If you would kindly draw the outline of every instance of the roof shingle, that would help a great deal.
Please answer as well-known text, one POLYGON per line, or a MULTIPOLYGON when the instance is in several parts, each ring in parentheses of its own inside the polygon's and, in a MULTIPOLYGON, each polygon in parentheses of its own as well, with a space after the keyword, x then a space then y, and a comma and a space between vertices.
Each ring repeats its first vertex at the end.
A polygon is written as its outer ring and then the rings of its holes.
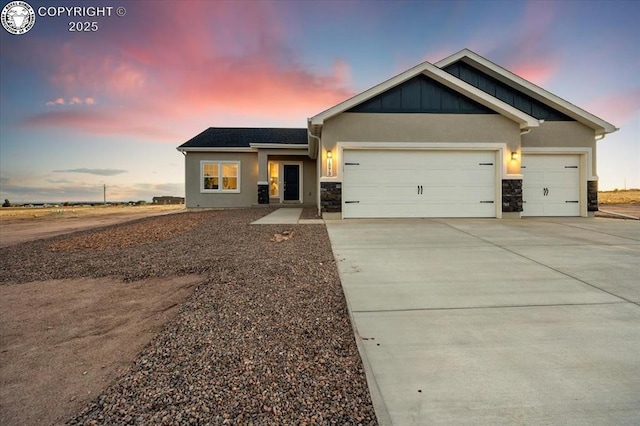
POLYGON ((183 148, 249 148, 251 144, 265 143, 274 144, 307 144, 307 128, 230 128, 210 127, 204 131, 178 147, 178 149, 183 148))

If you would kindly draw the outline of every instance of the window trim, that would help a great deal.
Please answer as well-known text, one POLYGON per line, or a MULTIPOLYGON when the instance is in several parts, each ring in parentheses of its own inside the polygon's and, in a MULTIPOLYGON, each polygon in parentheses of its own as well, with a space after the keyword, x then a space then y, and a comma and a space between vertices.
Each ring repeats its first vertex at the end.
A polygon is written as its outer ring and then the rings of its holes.
POLYGON ((200 171, 199 175, 200 183, 200 193, 241 193, 241 161, 232 161, 210 160, 200 160, 200 171), (237 165, 237 189, 233 189, 229 190, 222 189, 223 175, 223 164, 233 164, 237 165), (218 166, 218 175, 219 189, 204 189, 204 165, 217 164, 218 166))

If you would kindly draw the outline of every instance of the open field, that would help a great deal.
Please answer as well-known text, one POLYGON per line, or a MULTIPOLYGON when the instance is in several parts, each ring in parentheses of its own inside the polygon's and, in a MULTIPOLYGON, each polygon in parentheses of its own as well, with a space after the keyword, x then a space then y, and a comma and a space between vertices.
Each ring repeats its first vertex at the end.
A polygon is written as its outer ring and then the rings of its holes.
POLYGON ((640 189, 628 189, 630 190, 607 191, 602 191, 598 193, 599 204, 624 204, 635 203, 640 204, 640 189))
POLYGON ((0 220, 26 219, 49 220, 54 220, 84 217, 100 216, 118 214, 138 214, 167 212, 177 210, 184 209, 184 205, 143 205, 139 206, 119 205, 111 206, 81 206, 77 207, 73 206, 67 207, 6 207, 0 208, 0 220))
POLYGON ((74 231, 113 224, 153 216, 164 215, 185 210, 183 205, 168 205, 148 206, 67 207, 69 208, 0 208, 0 247, 11 245, 42 238, 51 237, 74 231))
POLYGON ((601 217, 620 218, 628 219, 633 218, 640 219, 640 189, 628 189, 630 190, 606 191, 602 191, 598 193, 599 207, 600 211, 595 215, 601 217), (615 213, 610 215, 609 212, 615 213))

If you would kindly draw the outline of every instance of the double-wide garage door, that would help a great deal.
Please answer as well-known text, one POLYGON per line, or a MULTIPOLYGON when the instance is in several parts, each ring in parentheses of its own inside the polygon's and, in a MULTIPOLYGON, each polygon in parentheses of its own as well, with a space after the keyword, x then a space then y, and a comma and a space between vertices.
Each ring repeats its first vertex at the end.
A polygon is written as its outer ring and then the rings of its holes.
POLYGON ((343 218, 429 217, 496 217, 496 151, 418 151, 344 150, 343 201, 343 218))

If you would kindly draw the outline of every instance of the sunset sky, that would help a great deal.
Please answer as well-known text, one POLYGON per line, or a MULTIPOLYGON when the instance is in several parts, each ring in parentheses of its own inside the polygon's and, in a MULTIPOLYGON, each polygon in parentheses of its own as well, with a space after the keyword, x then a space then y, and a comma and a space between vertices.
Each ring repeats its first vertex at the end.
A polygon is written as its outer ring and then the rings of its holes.
POLYGON ((276 127, 305 127, 308 118, 423 61, 435 62, 466 47, 622 129, 598 142, 599 189, 640 186, 640 2, 590 1, 469 1, 388 1, 112 1, 27 1, 32 6, 125 6, 126 16, 85 17, 37 16, 34 27, 26 34, 13 36, 0 27, 0 199, 15 202, 101 201, 104 184, 110 201, 147 200, 160 195, 184 196, 184 158, 175 148, 209 126, 276 127), (68 32, 70 21, 96 21, 99 28, 94 32, 68 32))

